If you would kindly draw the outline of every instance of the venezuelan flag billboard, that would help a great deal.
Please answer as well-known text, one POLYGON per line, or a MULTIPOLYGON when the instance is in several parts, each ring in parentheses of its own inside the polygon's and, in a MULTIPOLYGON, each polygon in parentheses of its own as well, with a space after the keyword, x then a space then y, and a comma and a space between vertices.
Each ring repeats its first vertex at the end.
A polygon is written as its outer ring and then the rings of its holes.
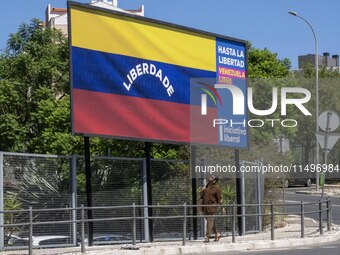
MULTIPOLYGON (((245 45, 244 41, 221 37, 208 33, 137 16, 111 11, 69 1, 69 38, 70 42, 71 82, 72 128, 73 134, 150 141, 157 141, 183 143, 194 142, 212 144, 219 144, 218 130, 210 130, 209 136, 205 137, 203 133, 197 132, 200 138, 196 141, 192 141, 193 137, 190 133, 190 115, 193 108, 200 112, 202 107, 199 101, 194 106, 190 96, 191 87, 190 82, 192 78, 217 78, 218 82, 231 81, 235 79, 243 82, 245 87, 246 65, 245 56, 231 58, 228 51, 237 51, 245 53, 245 45)), ((210 120, 218 117, 217 106, 209 103, 208 108, 213 110, 216 116, 209 116, 210 120)))

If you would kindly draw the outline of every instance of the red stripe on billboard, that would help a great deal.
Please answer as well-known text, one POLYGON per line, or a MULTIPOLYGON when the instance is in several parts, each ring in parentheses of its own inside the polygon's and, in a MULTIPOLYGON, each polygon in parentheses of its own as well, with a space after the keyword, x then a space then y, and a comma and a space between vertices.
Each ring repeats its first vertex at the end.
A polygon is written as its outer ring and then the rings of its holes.
MULTIPOLYGON (((191 128, 191 141, 190 140, 190 114, 200 113, 200 107, 186 104, 171 103, 164 101, 111 94, 75 89, 73 89, 73 131, 78 134, 92 134, 109 136, 151 140, 173 141, 178 142, 192 142, 213 144, 217 144, 217 133, 215 129, 212 129, 212 120, 201 122, 199 126, 191 128)), ((207 116, 217 116, 217 110, 214 108, 207 108, 214 113, 207 116)))

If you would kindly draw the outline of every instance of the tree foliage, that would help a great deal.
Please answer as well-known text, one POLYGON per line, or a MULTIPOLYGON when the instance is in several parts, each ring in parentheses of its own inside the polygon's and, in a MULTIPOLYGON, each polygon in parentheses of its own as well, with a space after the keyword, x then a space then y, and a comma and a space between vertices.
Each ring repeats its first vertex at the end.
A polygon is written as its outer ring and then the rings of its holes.
POLYGON ((291 65, 290 60, 286 58, 282 60, 278 59, 277 54, 272 52, 266 48, 264 49, 258 49, 251 46, 248 52, 248 78, 280 78, 288 76, 291 65))
MULTIPOLYGON (((312 95, 311 100, 306 105, 312 114, 311 116, 298 115, 296 118, 299 123, 299 127, 297 131, 296 135, 292 141, 296 147, 302 147, 302 154, 297 156, 299 157, 301 163, 308 164, 314 162, 314 155, 312 154, 316 145, 315 131, 316 127, 316 92, 315 69, 312 65, 308 64, 302 71, 294 73, 294 75, 300 82, 300 86, 309 90, 312 95)), ((327 110, 332 110, 340 114, 340 100, 339 102, 340 92, 339 88, 340 84, 340 76, 339 72, 322 66, 319 72, 319 114, 327 110)), ((336 164, 339 164, 340 147, 339 141, 332 151, 329 158, 329 162, 336 164)), ((322 152, 320 148, 320 156, 322 152)))
POLYGON ((54 29, 46 29, 39 20, 35 19, 29 24, 22 24, 16 33, 10 34, 7 46, 0 57, 0 79, 1 123, 0 127, 1 137, 0 151, 23 151, 47 153, 70 153, 69 145, 78 140, 70 135, 70 123, 68 69, 68 50, 66 37, 59 31, 54 29))
MULTIPOLYGON (((289 59, 278 59, 277 54, 272 52, 266 48, 264 49, 259 49, 251 47, 250 46, 248 54, 248 83, 251 88, 252 86, 253 94, 253 105, 255 109, 262 110, 266 110, 271 108, 273 100, 273 87, 280 89, 281 87, 288 86, 286 78, 290 77, 290 70, 291 64, 289 59)), ((275 123, 274 127, 267 121, 266 125, 260 128, 250 128, 250 134, 251 144, 256 147, 269 145, 273 143, 273 139, 282 135, 283 131, 279 124, 275 123)), ((280 105, 278 108, 274 113, 269 116, 260 117, 251 113, 249 119, 280 119, 280 105)))

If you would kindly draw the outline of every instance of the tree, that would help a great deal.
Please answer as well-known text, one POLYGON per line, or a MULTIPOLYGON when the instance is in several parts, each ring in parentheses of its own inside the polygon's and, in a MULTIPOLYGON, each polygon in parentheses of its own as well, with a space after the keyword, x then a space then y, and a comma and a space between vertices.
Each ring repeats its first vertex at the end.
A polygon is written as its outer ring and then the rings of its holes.
POLYGON ((68 49, 66 37, 59 31, 55 29, 46 29, 39 20, 35 19, 29 24, 22 24, 16 33, 10 35, 6 48, 0 57, 0 100, 2 108, 0 119, 1 144, 0 150, 11 151, 24 151, 46 153, 69 153, 72 143, 79 139, 70 136, 70 124, 68 68, 68 49))
POLYGON ((289 76, 290 72, 291 65, 290 60, 286 58, 282 60, 278 59, 277 54, 272 52, 266 48, 262 50, 252 47, 250 47, 248 51, 248 78, 280 78, 289 76))
MULTIPOLYGON (((299 125, 296 135, 293 140, 294 146, 301 146, 303 150, 300 162, 306 165, 312 162, 313 157, 312 153, 316 145, 315 130, 316 123, 315 108, 316 103, 315 100, 315 70, 312 65, 307 65, 302 72, 297 72, 293 75, 300 81, 300 85, 310 91, 312 95, 311 100, 307 103, 307 107, 311 110, 312 116, 307 116, 299 115, 297 118, 299 125)), ((340 94, 339 88, 340 78, 339 80, 340 74, 335 70, 327 69, 326 67, 322 67, 319 71, 319 114, 326 110, 333 110, 339 113, 340 111, 340 104, 339 100, 340 94)), ((330 162, 339 163, 338 158, 340 150, 339 142, 337 143, 332 151, 330 158, 330 162)), ((322 151, 320 149, 320 155, 322 155, 322 151)))
MULTIPOLYGON (((290 70, 291 64, 288 58, 282 60, 278 58, 276 53, 273 53, 266 48, 261 50, 249 46, 248 57, 248 85, 253 88, 253 104, 255 109, 264 110, 269 109, 272 104, 272 88, 275 87, 279 89, 285 86, 290 86, 287 82, 286 78, 290 77, 290 70)), ((273 138, 274 138, 282 134, 282 129, 277 124, 273 127, 267 123, 266 126, 259 128, 250 128, 250 134, 251 144, 257 147, 263 145, 273 144, 273 138)), ((269 116, 260 117, 250 113, 250 119, 280 119, 280 107, 278 107, 277 111, 269 116)), ((286 135, 291 135, 289 130, 286 135)))

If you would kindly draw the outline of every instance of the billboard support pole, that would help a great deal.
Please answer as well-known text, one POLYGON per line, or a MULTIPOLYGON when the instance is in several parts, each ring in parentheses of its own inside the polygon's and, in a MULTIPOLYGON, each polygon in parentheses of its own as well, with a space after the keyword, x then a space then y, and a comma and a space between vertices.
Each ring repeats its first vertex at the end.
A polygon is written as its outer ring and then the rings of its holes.
MULTIPOLYGON (((240 172, 240 166, 239 151, 240 150, 236 149, 234 151, 235 160, 236 174, 236 190, 237 214, 242 216, 243 211, 243 204, 242 187, 242 175, 240 172)), ((238 228, 239 236, 240 236, 244 235, 243 231, 244 229, 244 225, 243 227, 244 221, 243 223, 243 218, 244 217, 240 216, 238 218, 238 228)))
MULTIPOLYGON (((192 186, 192 205, 197 205, 197 186, 195 169, 196 157, 196 148, 193 144, 191 147, 191 162, 192 186)), ((194 216, 197 216, 197 207, 192 207, 194 219, 193 217, 192 221, 193 219, 193 239, 196 240, 198 239, 197 230, 197 218, 194 216)))
POLYGON ((77 222, 76 224, 77 216, 77 210, 76 212, 77 204, 77 159, 76 155, 72 155, 70 158, 70 180, 72 199, 72 208, 75 210, 72 210, 72 220, 74 221, 72 224, 72 232, 73 244, 76 248, 77 244, 77 222))
MULTIPOLYGON (((90 145, 90 141, 89 137, 84 137, 84 145, 85 161, 85 165, 86 185, 86 191, 87 207, 92 207, 92 176, 91 172, 90 145)), ((89 246, 93 246, 93 223, 94 222, 90 221, 88 223, 88 242, 89 246)), ((88 209, 87 212, 87 217, 89 221, 93 219, 92 213, 92 209, 88 209)))
MULTIPOLYGON (((148 206, 151 206, 152 204, 152 192, 151 173, 151 143, 149 142, 145 142, 145 159, 146 173, 147 191, 148 197, 147 195, 148 202, 148 206)), ((149 236, 150 242, 153 242, 153 220, 151 219, 149 219, 149 236)), ((153 215, 153 211, 151 207, 148 207, 148 217, 152 217, 153 215)))
POLYGON ((146 167, 146 160, 145 157, 143 161, 142 174, 142 180, 143 198, 143 204, 144 208, 143 209, 144 217, 146 217, 144 220, 144 239, 146 243, 150 242, 149 232, 150 234, 149 227, 149 223, 148 216, 149 218, 148 211, 148 189, 146 167))

